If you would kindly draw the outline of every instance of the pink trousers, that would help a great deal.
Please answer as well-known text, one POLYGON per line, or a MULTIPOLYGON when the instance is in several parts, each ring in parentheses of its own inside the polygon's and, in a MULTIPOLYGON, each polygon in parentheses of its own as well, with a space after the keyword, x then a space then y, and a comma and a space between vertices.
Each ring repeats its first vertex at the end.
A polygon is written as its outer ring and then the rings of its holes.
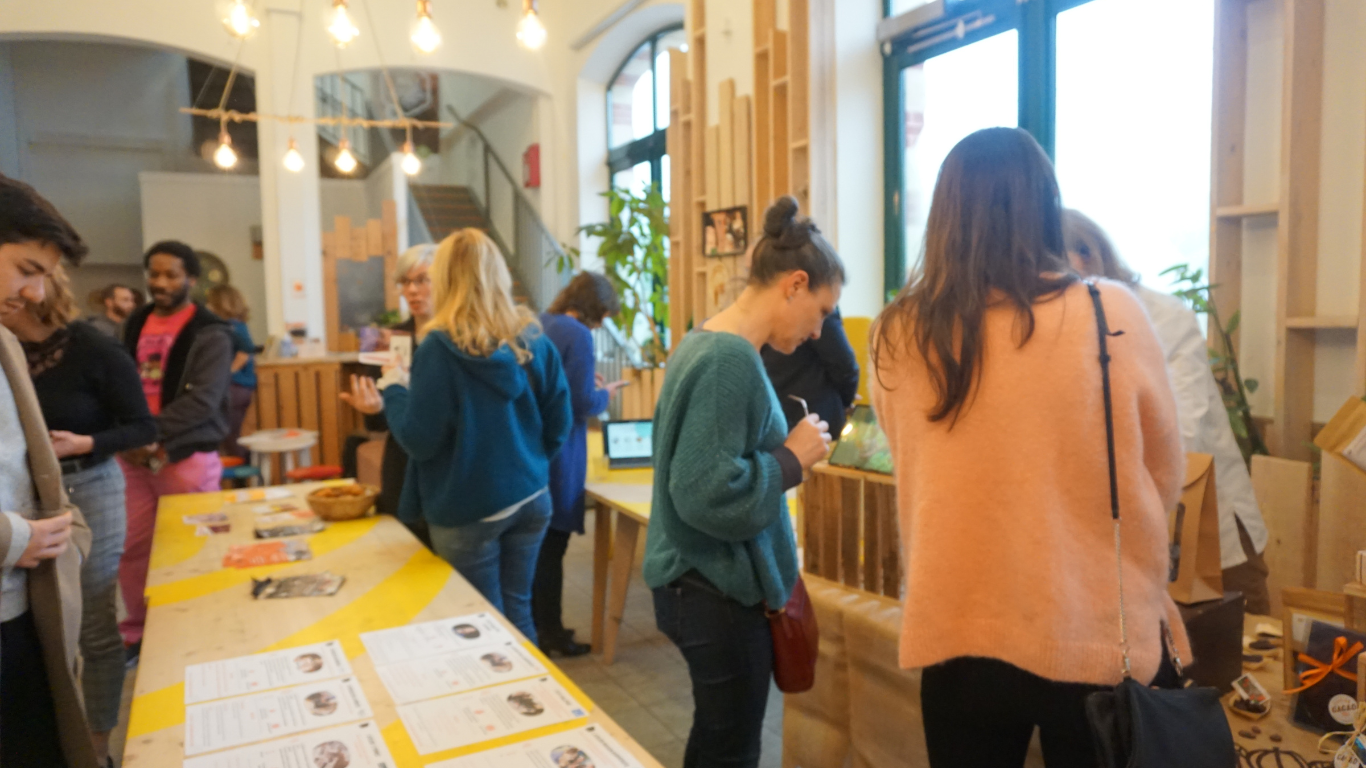
POLYGON ((174 464, 168 464, 155 473, 144 467, 132 465, 118 458, 126 479, 127 533, 125 547, 119 568, 119 584, 128 615, 119 625, 124 642, 130 644, 141 641, 146 614, 145 592, 152 540, 156 522, 157 508, 160 497, 167 495, 220 491, 222 467, 218 453, 200 452, 174 464))

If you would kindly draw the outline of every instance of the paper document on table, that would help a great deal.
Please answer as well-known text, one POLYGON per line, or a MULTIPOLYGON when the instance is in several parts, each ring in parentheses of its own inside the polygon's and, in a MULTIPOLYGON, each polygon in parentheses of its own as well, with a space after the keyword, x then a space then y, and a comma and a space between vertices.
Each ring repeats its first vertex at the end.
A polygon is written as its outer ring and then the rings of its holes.
POLYGON ((249 489, 232 492, 227 494, 229 503, 239 503, 254 502, 289 498, 293 497, 294 492, 287 488, 264 488, 262 489, 249 489))
POLYGON ((467 649, 430 657, 377 666, 376 670, 395 703, 406 704, 505 682, 544 675, 547 669, 528 651, 513 641, 495 646, 467 649))
POLYGON ((364 633, 360 636, 373 662, 377 666, 442 654, 465 649, 505 643, 515 641, 510 632, 491 612, 470 615, 364 633))
POLYGON ((506 684, 462 694, 399 706, 398 713, 414 745, 422 755, 476 744, 505 736, 586 717, 588 710, 557 682, 548 677, 506 684))
POLYGON ((318 682, 257 694, 188 706, 185 711, 184 741, 186 757, 230 747, 235 747, 324 727, 372 717, 373 713, 358 683, 350 677, 336 680, 318 682))
POLYGON ((642 764, 605 730, 598 725, 589 725, 517 744, 431 764, 426 768, 643 768, 642 764))
POLYGON ((395 763, 375 722, 366 721, 359 723, 309 733, 209 755, 188 759, 183 762, 183 768, 395 768, 395 763))
POLYGON ((351 668, 339 641, 333 641, 253 655, 187 666, 185 673, 185 704, 190 704, 351 675, 351 668))

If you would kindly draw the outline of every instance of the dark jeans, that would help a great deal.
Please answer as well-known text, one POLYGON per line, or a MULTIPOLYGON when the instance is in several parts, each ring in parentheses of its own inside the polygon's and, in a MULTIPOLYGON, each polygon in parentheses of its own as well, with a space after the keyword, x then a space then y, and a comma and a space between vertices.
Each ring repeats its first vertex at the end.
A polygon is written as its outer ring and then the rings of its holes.
POLYGON ((554 646, 566 633, 562 618, 563 562, 572 533, 557 530, 547 529, 538 557, 532 591, 532 610, 538 636, 543 643, 554 646))
POLYGON ((229 402, 230 416, 229 433, 222 444, 227 455, 240 457, 245 459, 249 457, 250 451, 246 448, 238 444, 237 440, 241 437, 241 429, 255 393, 254 389, 242 386, 235 383, 229 383, 229 402))
POLYGON ((768 620, 761 605, 746 607, 726 596, 694 570, 676 581, 653 591, 657 627, 678 647, 688 664, 695 704, 694 719, 685 753, 683 768, 753 768, 759 764, 762 731, 773 668, 772 640, 768 620))
POLYGON ((54 704, 45 669, 42 650, 31 612, 0 624, 0 729, 0 768, 60 768, 66 765, 61 749, 54 704))
MULTIPOLYGON (((1084 706, 1087 695, 1110 687, 1047 680, 1005 662, 990 658, 960 657, 923 669, 921 685, 922 715, 931 768, 1020 768, 1024 763, 1035 726, 1039 728, 1045 765, 1049 768, 1095 768, 1098 762, 1084 706)), ((1175 687, 1178 680, 1166 656, 1153 683, 1161 687, 1175 687)))

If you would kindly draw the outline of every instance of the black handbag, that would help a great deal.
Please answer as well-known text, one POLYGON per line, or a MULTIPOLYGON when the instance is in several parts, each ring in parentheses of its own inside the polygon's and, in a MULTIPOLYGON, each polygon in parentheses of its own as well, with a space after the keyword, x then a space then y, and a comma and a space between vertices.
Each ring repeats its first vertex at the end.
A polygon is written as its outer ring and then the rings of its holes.
MULTIPOLYGON (((1103 768, 1236 768, 1238 762, 1231 730, 1216 689, 1197 687, 1157 690, 1132 679, 1124 604, 1120 525, 1113 414, 1109 368, 1108 337, 1122 335, 1122 331, 1110 334, 1098 288, 1092 281, 1086 284, 1094 307, 1098 332, 1108 454, 1111 512, 1118 569, 1119 624, 1123 664, 1123 679, 1113 690, 1092 693, 1084 704, 1096 747, 1099 765, 1103 768)), ((1184 680, 1180 657, 1170 636, 1170 629, 1163 624, 1163 641, 1177 675, 1184 680)))

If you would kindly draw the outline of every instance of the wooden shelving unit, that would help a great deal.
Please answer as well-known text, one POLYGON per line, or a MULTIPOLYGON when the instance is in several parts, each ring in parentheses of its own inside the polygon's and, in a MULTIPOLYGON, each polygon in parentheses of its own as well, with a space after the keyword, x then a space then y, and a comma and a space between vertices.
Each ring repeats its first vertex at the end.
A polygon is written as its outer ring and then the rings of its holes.
POLYGON ((670 283, 671 298, 670 327, 674 340, 732 302, 747 281, 749 266, 744 256, 703 257, 702 224, 705 211, 746 205, 751 242, 761 234, 763 212, 771 201, 782 194, 794 194, 805 209, 810 205, 809 0, 790 0, 785 28, 781 28, 775 0, 754 0, 754 95, 737 95, 733 78, 717 83, 716 115, 708 114, 705 8, 703 0, 688 0, 688 53, 671 52, 672 81, 669 149, 673 166, 670 283))
POLYGON ((1275 320, 1274 415, 1266 440, 1274 456, 1309 460, 1315 386, 1315 353, 1320 332, 1356 333, 1356 389, 1360 395, 1366 388, 1366 290, 1362 295, 1362 308, 1356 316, 1321 316, 1317 308, 1318 245, 1324 53, 1324 0, 1280 0, 1283 17, 1281 131, 1278 164, 1279 199, 1274 203, 1244 201, 1245 134, 1248 102, 1248 0, 1216 0, 1213 128, 1210 281, 1217 285, 1213 295, 1224 319, 1240 307, 1243 270, 1243 230, 1246 220, 1261 217, 1263 226, 1273 217, 1277 239, 1275 320))

